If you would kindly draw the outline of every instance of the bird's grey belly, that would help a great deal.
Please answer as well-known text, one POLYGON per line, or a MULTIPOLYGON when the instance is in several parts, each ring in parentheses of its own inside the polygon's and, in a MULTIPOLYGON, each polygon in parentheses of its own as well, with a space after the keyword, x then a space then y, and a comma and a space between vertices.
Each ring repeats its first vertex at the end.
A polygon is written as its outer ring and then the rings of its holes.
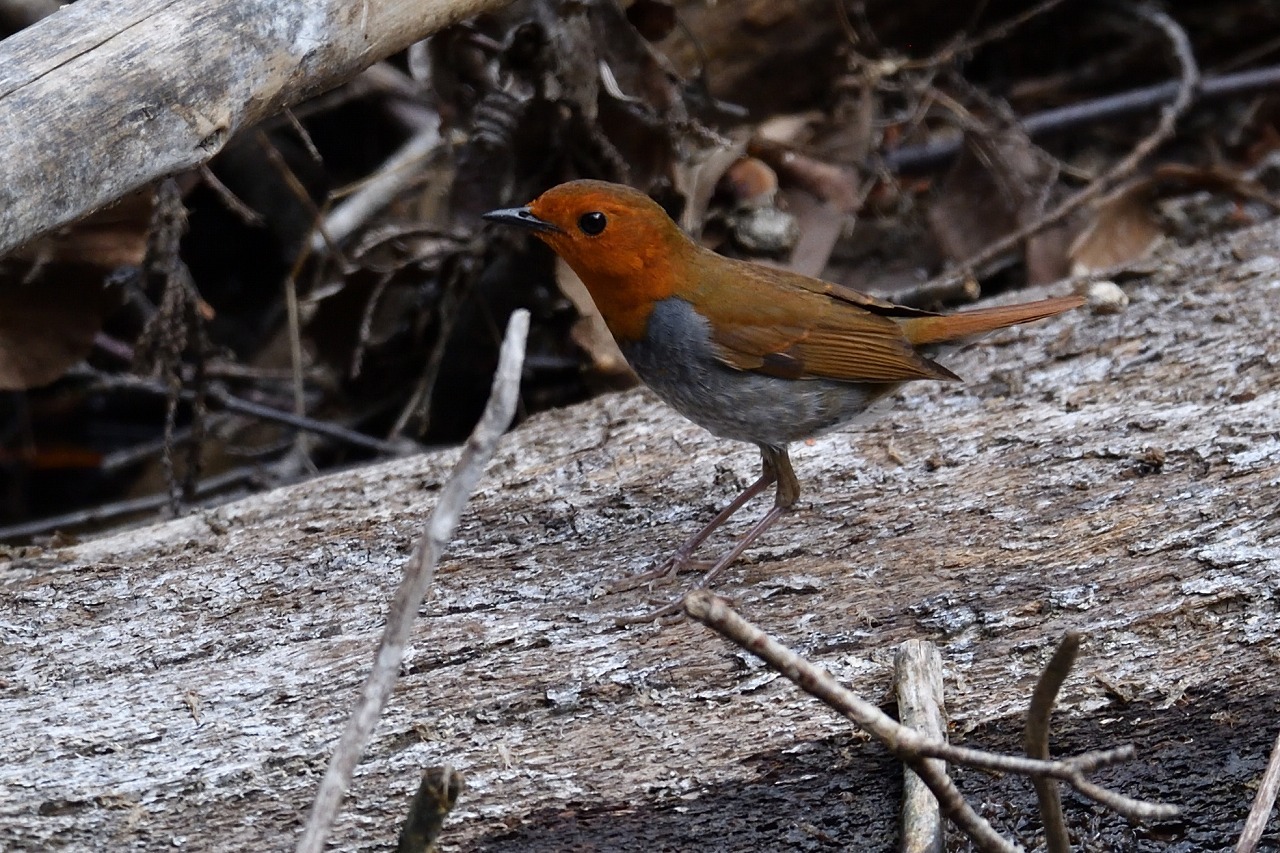
POLYGON ((814 379, 789 380, 731 368, 718 361, 710 344, 708 322, 683 299, 670 298, 657 303, 649 319, 645 341, 620 346, 635 372, 659 397, 689 419, 721 437, 777 446, 816 435, 852 419, 895 386, 891 383, 854 383, 814 379))

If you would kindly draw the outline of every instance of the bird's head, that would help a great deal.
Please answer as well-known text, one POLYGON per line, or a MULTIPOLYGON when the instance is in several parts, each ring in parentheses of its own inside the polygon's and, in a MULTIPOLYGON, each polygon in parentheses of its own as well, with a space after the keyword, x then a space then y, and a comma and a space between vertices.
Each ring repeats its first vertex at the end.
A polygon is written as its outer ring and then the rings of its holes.
POLYGON ((682 261, 695 246, 658 204, 641 192, 626 186, 593 180, 579 180, 555 186, 525 207, 497 210, 484 214, 486 220, 527 229, 548 245, 575 271, 591 294, 607 324, 619 340, 639 339, 653 304, 676 293, 682 277, 677 274, 682 261))

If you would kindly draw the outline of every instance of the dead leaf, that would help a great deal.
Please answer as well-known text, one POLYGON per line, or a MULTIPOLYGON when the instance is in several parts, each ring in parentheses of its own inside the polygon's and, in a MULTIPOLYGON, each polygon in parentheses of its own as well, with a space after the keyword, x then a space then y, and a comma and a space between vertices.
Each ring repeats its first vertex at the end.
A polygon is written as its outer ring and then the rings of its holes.
POLYGON ((120 304, 120 290, 104 283, 114 269, 140 266, 145 256, 149 224, 154 201, 154 191, 148 187, 69 226, 27 244, 6 257, 0 271, 0 390, 23 390, 51 383, 88 354, 107 314, 120 304))
POLYGON ((1156 181, 1148 177, 1129 182, 1099 201, 1094 208, 1091 219, 1068 249, 1072 274, 1079 275, 1125 265, 1148 255, 1164 234, 1152 212, 1152 203, 1155 195, 1156 181))
MULTIPOLYGON (((963 262, 997 240, 1040 217, 1057 183, 1058 169, 1021 129, 1011 126, 986 135, 968 134, 966 146, 949 171, 927 216, 931 229, 944 255, 955 262, 963 262)), ((1051 230, 1028 239, 1025 254, 1029 281, 1055 280, 1066 272, 1066 239, 1063 232, 1051 230)))
POLYGON ((571 339, 588 354, 595 369, 613 385, 621 381, 633 385, 636 380, 631 369, 582 282, 567 264, 557 257, 555 264, 555 276, 562 293, 576 308, 580 317, 571 330, 571 339))
POLYGON ((1148 255, 1165 232, 1155 212, 1156 201, 1200 190, 1249 200, 1277 209, 1280 203, 1258 182, 1221 165, 1205 167, 1175 163, 1156 166, 1148 176, 1130 181, 1099 201, 1094 208, 1093 217, 1069 249, 1073 272, 1080 274, 1130 265, 1148 255))
POLYGON ((790 255, 786 268, 804 275, 819 277, 826 268, 836 244, 851 218, 807 194, 799 191, 787 191, 788 210, 797 218, 800 236, 790 255))
POLYGON ((107 314, 118 305, 118 290, 104 286, 100 275, 82 270, 80 275, 63 277, 56 281, 47 280, 34 284, 9 284, 0 286, 0 390, 23 390, 44 385, 54 381, 88 354, 107 314))
POLYGON ((14 251, 8 258, 28 261, 39 267, 45 268, 64 263, 97 267, 105 274, 120 266, 139 266, 145 257, 148 230, 154 201, 154 190, 148 188, 134 193, 109 206, 57 231, 37 239, 14 251))

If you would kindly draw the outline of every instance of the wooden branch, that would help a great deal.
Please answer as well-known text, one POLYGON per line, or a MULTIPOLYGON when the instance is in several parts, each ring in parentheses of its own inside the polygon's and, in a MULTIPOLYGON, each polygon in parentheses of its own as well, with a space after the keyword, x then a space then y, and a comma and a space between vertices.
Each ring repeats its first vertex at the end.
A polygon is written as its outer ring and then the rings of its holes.
POLYGON ((1132 747, 1089 753, 1058 761, 1007 756, 953 745, 894 721, 871 703, 839 684, 828 671, 807 661, 734 611, 725 601, 704 589, 697 589, 683 596, 683 612, 756 656, 804 690, 850 720, 881 743, 918 775, 937 799, 943 813, 981 850, 1013 851, 1018 848, 998 834, 966 801, 944 771, 925 759, 936 758, 966 766, 1016 773, 1034 778, 1062 779, 1082 794, 1133 820, 1165 820, 1175 817, 1179 810, 1171 805, 1141 801, 1109 791, 1083 778, 1090 769, 1133 757, 1132 747))
MULTIPOLYGON (((1059 692, 1076 659, 1080 644, 1080 633, 1069 630, 1064 637, 1055 653, 1042 672, 1033 693, 1024 730, 1024 747, 1028 757, 1046 760, 1050 758, 1049 742, 1050 716, 1059 692)), ((1051 853, 1070 853, 1070 843, 1057 784, 1052 779, 1031 777, 1039 803, 1045 832, 1047 850, 1051 853)))
MULTIPOLYGON (((720 588, 855 691, 880 697, 896 647, 913 635, 937 642, 948 664, 947 709, 966 742, 1017 753, 1030 687, 1050 645, 1070 629, 1089 637, 1087 676, 1069 681, 1071 701, 1053 712, 1055 747, 1064 756, 1099 744, 1133 742, 1142 759, 1108 775, 1129 790, 1177 799, 1206 850, 1234 847, 1276 736, 1274 653, 1280 642, 1271 583, 1276 575, 1276 364, 1267 361, 1280 328, 1280 232, 1266 223, 1198 245, 1165 247, 1154 275, 1121 282, 1131 301, 1121 314, 1085 314, 994 335, 947 356, 966 384, 907 384, 880 417, 795 447, 806 509, 776 528, 720 581, 720 588)), ((712 437, 640 389, 533 416, 505 437, 438 570, 396 685, 327 847, 333 853, 392 849, 423 768, 451 763, 467 776, 467 791, 446 823, 444 843, 453 850, 687 849, 692 832, 730 849, 897 849, 901 765, 751 656, 691 623, 615 630, 613 617, 640 608, 650 592, 592 595, 604 582, 649 568, 757 472, 758 452, 712 437)), ((0 731, 5 739, 0 849, 151 849, 182 836, 228 850, 291 853, 327 756, 367 675, 395 578, 460 449, 362 465, 156 525, 0 552, 0 731)), ((989 796, 1002 827, 1033 827, 1037 808, 1030 784, 965 771, 965 792, 989 796)), ((1072 810, 1100 845, 1120 846, 1134 832, 1121 817, 1080 800, 1072 810)), ((697 582, 688 574, 661 591, 697 582)))
POLYGON ((1235 848, 1235 853, 1254 853, 1263 835, 1275 803, 1280 786, 1280 737, 1277 738, 1271 752, 1266 771, 1259 786, 1240 838, 1235 848))
POLYGON ((402 580, 394 598, 373 666, 317 792, 315 802, 297 849, 298 853, 319 853, 323 850, 333 822, 356 767, 395 684, 417 611, 434 577, 436 566, 458 523, 459 518, 515 413, 529 324, 529 313, 522 309, 512 313, 501 350, 489 401, 446 485, 442 488, 431 516, 403 570, 402 580))
POLYGON ((233 134, 299 101, 337 86, 372 64, 459 20, 504 5, 510 0, 361 0, 311 0, 302 4, 285 0, 83 0, 65 7, 0 44, 0 126, 9 129, 0 142, 0 256, 51 229, 74 220, 155 179, 199 166, 216 154, 233 134))

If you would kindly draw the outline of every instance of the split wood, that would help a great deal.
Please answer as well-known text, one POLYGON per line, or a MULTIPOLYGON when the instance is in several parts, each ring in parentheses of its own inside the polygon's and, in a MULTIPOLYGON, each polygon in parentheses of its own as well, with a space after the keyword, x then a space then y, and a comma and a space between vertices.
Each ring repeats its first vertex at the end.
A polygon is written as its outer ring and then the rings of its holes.
MULTIPOLYGON (((939 741, 946 741, 946 722, 943 693, 943 673, 941 655, 936 645, 926 640, 913 639, 903 642, 895 656, 895 690, 901 724, 939 741)), ((938 801, 920 778, 908 766, 904 771, 902 839, 901 850, 905 853, 942 853, 945 849, 945 833, 938 801)), ((945 762, 938 759, 927 759, 939 773, 945 774, 945 762)))

